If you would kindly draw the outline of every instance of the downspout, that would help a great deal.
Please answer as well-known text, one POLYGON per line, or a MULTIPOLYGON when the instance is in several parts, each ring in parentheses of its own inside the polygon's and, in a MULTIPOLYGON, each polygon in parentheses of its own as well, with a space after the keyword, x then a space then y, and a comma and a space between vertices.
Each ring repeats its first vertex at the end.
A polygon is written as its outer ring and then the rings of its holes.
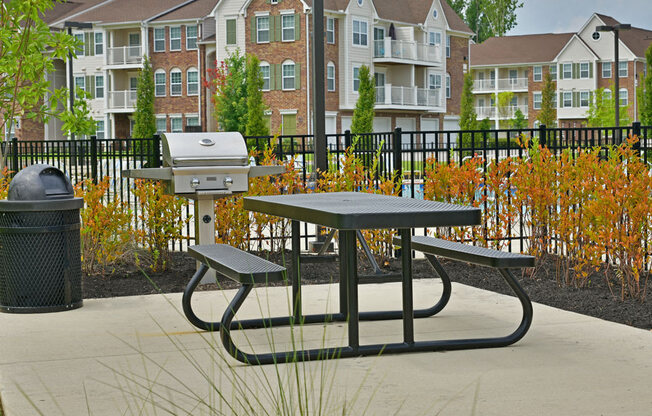
MULTIPOLYGON (((202 88, 201 77, 202 73, 201 60, 201 50, 199 41, 200 41, 202 35, 201 32, 203 32, 203 27, 199 23, 199 19, 196 20, 197 32, 197 61, 198 83, 198 117, 200 126, 205 127, 202 123, 202 88)), ((207 49, 204 45, 204 51, 207 49)))
POLYGON ((306 104, 306 117, 308 125, 307 133, 312 135, 312 117, 310 111, 311 96, 310 95, 311 86, 310 75, 311 72, 310 67, 310 42, 309 35, 310 37, 309 22, 309 15, 306 11, 305 16, 306 33, 304 38, 306 45, 306 95, 307 99, 306 104))

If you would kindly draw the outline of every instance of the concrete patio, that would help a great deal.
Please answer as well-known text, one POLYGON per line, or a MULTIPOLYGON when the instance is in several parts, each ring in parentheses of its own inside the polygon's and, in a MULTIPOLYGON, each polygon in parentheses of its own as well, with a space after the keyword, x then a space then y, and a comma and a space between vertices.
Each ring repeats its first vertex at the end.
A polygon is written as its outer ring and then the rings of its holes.
MULTIPOLYGON (((167 414, 163 408, 175 414, 253 414, 245 410, 237 412, 226 405, 242 403, 241 388, 250 389, 245 395, 260 397, 271 413, 267 397, 278 397, 277 372, 292 387, 295 365, 247 367, 226 356, 217 334, 197 333, 180 312, 181 294, 86 300, 82 309, 60 313, 24 315, 0 314, 0 396, 6 416, 43 415, 66 415, 167 414)), ((330 414, 340 414, 345 402, 352 414, 399 415, 644 415, 652 412, 649 384, 652 373, 652 332, 637 329, 535 304, 533 325, 523 340, 508 348, 432 353, 421 353, 337 360, 299 365, 299 374, 308 380, 308 394, 329 394, 330 414)), ((450 304, 438 316, 415 321, 417 340, 500 335, 511 332, 521 318, 516 299, 454 283, 450 304)), ((241 318, 260 316, 260 310, 278 315, 287 313, 287 288, 261 288, 242 309, 241 318)), ((360 287, 360 311, 384 308, 390 303, 400 308, 400 284, 383 284, 360 287)), ((294 332, 307 346, 334 345, 347 342, 345 324, 307 326, 294 332)), ((318 313, 335 309, 336 285, 317 285, 304 287, 304 313, 318 313)), ((401 321, 361 323, 361 342, 399 342, 401 321)), ((197 311, 218 319, 234 291, 196 293, 197 311)), ((437 280, 416 280, 415 285, 415 307, 429 306, 442 288, 437 280)), ((253 330, 237 336, 241 346, 258 351, 269 350, 269 331, 253 330)), ((274 342, 277 350, 290 346, 290 329, 273 330, 274 342)))

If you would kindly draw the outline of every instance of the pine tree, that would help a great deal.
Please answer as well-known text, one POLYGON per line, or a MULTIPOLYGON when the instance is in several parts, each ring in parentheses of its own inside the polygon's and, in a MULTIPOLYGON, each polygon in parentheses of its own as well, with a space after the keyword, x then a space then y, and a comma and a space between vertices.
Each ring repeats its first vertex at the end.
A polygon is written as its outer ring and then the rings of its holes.
POLYGON ((262 89, 264 82, 260 68, 260 61, 255 55, 249 54, 247 57, 246 82, 247 88, 247 113, 246 136, 264 136, 269 135, 269 130, 264 121, 264 114, 266 107, 263 101, 262 89))
POLYGON ((137 84, 137 96, 136 109, 134 115, 134 127, 132 135, 135 138, 152 138, 157 131, 154 104, 154 81, 152 68, 147 56, 144 56, 143 68, 140 73, 137 84))
POLYGON ((556 86, 552 79, 551 75, 548 73, 545 78, 543 88, 542 90, 541 107, 537 120, 543 125, 547 127, 555 127, 557 118, 556 113, 556 109, 554 105, 554 100, 556 92, 556 86))
POLYGON ((359 69, 359 96, 353 114, 351 129, 352 134, 372 133, 373 129, 373 125, 375 100, 375 86, 373 78, 368 67, 364 65, 359 69))

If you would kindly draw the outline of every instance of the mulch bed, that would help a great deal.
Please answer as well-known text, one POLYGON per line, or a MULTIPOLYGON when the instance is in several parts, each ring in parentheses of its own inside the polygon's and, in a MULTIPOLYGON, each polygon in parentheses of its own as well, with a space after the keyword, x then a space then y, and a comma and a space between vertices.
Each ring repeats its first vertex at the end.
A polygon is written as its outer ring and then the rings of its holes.
MULTIPOLYGON (((590 276, 588 285, 580 289, 562 285, 556 278, 557 260, 553 255, 541 261, 536 270, 528 270, 517 275, 520 283, 533 301, 554 307, 648 330, 652 330, 652 305, 649 300, 643 302, 632 299, 620 300, 620 286, 613 286, 610 291, 604 269, 590 276)), ((133 263, 116 264, 106 275, 92 275, 84 276, 84 298, 99 298, 162 293, 182 292, 195 270, 195 260, 185 253, 173 252, 166 272, 153 272, 147 268, 141 269, 133 263)), ((512 294, 498 272, 492 269, 454 261, 441 260, 453 281, 480 288, 506 294, 512 294)), ((302 266, 302 283, 307 284, 329 283, 338 281, 338 263, 306 264, 302 266)), ((414 278, 430 278, 436 273, 426 260, 417 259, 413 263, 414 278)), ((239 284, 222 277, 217 284, 202 285, 197 290, 207 290, 237 288, 239 284)), ((393 260, 382 266, 388 271, 400 272, 400 261, 393 260)), ((283 256, 277 254, 272 256, 271 260, 281 264, 285 262, 288 269, 290 257, 287 253, 283 256)), ((372 272, 366 261, 363 257, 359 261, 360 274, 372 272)), ((618 280, 614 276, 610 278, 612 285, 618 280)))

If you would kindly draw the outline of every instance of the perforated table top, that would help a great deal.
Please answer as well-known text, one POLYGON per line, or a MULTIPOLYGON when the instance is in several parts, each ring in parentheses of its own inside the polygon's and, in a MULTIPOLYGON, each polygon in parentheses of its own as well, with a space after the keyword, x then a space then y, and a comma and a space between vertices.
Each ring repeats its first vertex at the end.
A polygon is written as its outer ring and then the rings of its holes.
POLYGON ((250 210, 338 229, 350 230, 361 229, 409 228, 423 227, 477 225, 481 223, 481 212, 479 208, 431 201, 357 192, 336 192, 332 193, 321 193, 244 197, 244 208, 250 210))

